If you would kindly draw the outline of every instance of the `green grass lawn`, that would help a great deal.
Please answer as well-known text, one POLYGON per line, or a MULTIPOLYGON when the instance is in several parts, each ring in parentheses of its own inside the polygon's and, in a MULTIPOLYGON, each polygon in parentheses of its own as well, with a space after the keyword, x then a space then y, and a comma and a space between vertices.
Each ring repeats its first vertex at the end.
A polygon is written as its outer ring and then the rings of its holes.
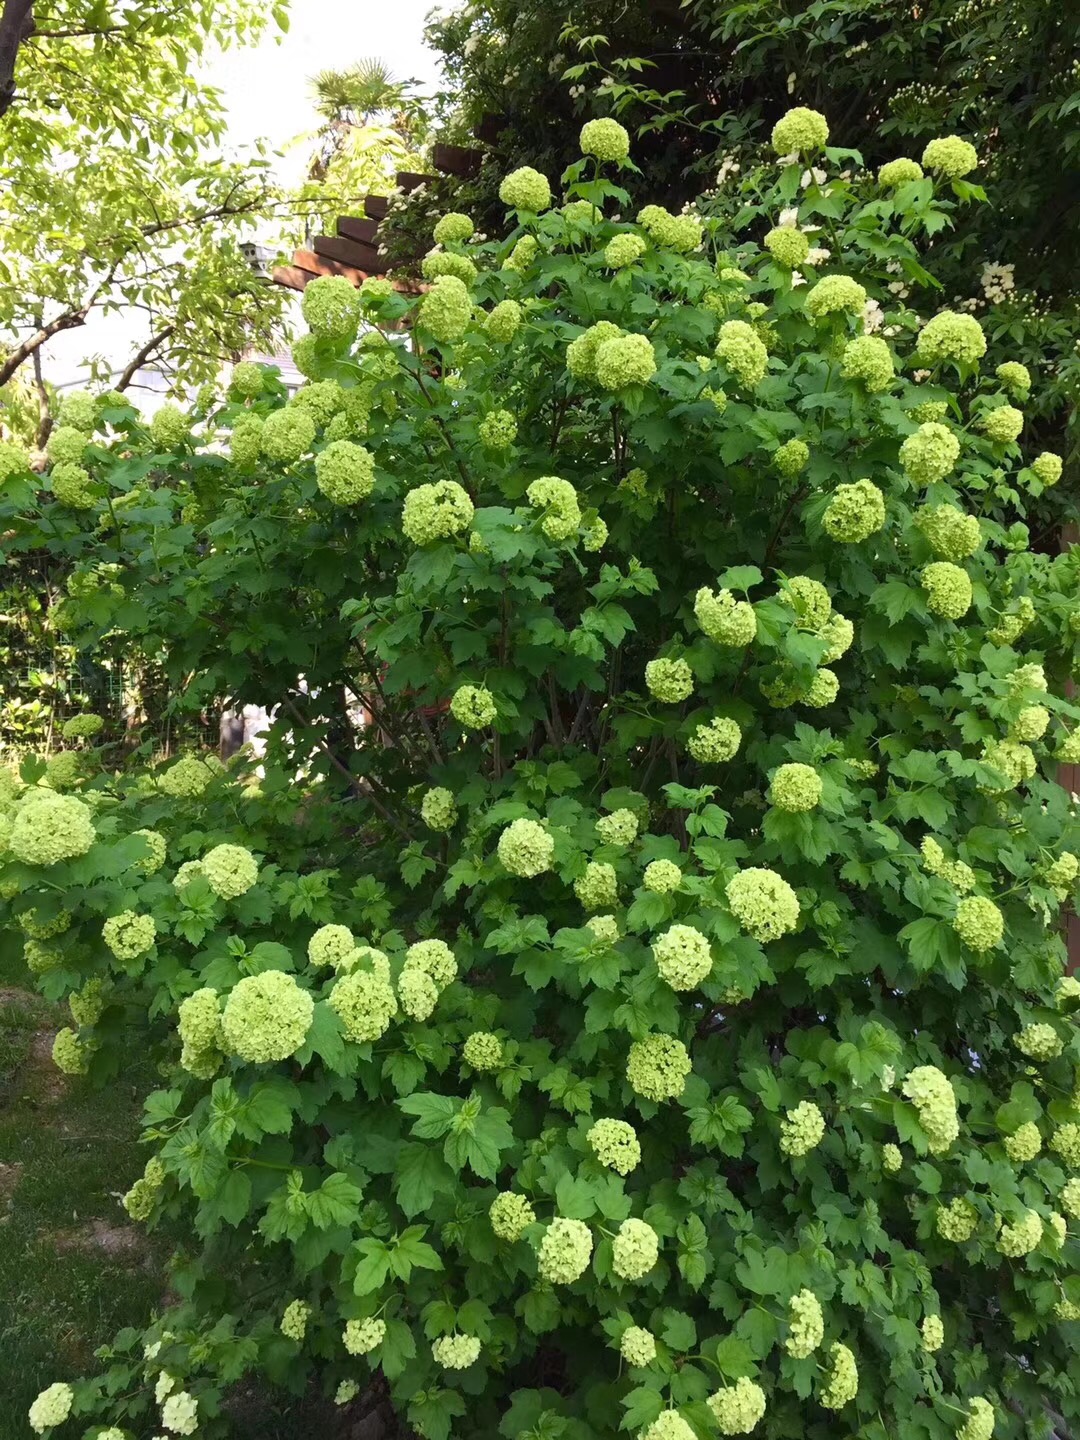
POLYGON ((27 1408, 40 1389, 53 1381, 91 1372, 96 1364, 92 1352, 125 1324, 143 1324, 162 1299, 167 1248, 130 1223, 119 1203, 119 1196, 140 1173, 146 1158, 137 1142, 142 1097, 152 1085, 152 1076, 134 1068, 102 1092, 60 1074, 51 1063, 50 1050, 55 1029, 70 1022, 65 1011, 40 999, 20 963, 0 958, 0 1440, 28 1440, 27 1408))

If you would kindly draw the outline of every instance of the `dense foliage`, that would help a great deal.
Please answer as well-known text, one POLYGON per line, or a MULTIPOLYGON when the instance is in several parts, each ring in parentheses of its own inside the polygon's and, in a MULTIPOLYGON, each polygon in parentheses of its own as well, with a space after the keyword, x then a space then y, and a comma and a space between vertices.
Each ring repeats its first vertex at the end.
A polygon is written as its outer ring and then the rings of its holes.
POLYGON ((890 285, 923 275, 917 244, 977 197, 968 142, 945 137, 866 188, 832 176, 859 155, 829 148, 822 116, 797 109, 777 126, 772 174, 743 230, 646 205, 631 219, 624 190, 597 175, 625 163, 627 134, 610 121, 586 127, 561 205, 535 170, 506 177, 509 238, 471 244, 468 218, 446 217, 431 289, 412 300, 380 281, 310 285, 298 360, 312 381, 288 402, 272 373, 241 365, 224 409, 194 418, 169 410, 146 437, 130 412, 96 401, 56 432, 45 485, 5 453, 5 545, 62 552, 74 566, 61 621, 76 639, 116 632, 203 692, 282 702, 264 778, 190 758, 133 780, 93 771, 94 720, 71 725, 67 766, 28 767, 4 803, 2 892, 46 993, 71 996, 73 1026, 57 1039, 58 1064, 107 1078, 133 1026, 160 1052, 168 1082, 147 1101, 147 1171, 124 1179, 130 1214, 191 1227, 173 1279, 181 1302, 144 1335, 122 1334, 101 1376, 47 1389, 30 1421, 100 1438, 223 1432, 222 1391, 248 1369, 299 1388, 313 1374, 344 1403, 378 1369, 407 1424, 425 1436, 689 1439, 719 1434, 973 1440, 1049 1433, 1048 1411, 1080 1422, 1075 1363, 1080 1305, 1080 984, 1065 977, 1058 917, 1080 873, 1076 816, 1054 770, 1080 753, 1068 688, 1077 626, 1077 557, 1033 551, 1024 515, 1061 477, 1060 459, 1026 443, 1027 370, 986 364, 983 328, 970 314, 918 315, 890 285))

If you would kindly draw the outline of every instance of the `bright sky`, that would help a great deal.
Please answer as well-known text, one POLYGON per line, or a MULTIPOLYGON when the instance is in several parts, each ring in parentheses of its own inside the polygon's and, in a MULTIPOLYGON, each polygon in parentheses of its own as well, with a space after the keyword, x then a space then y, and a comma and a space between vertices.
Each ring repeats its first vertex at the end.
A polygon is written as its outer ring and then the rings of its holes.
MULTIPOLYGON (((421 92, 432 92, 439 82, 437 58, 423 43, 424 18, 436 0, 294 0, 291 26, 287 34, 268 33, 259 45, 217 54, 206 66, 206 78, 222 91, 229 117, 228 144, 239 149, 265 137, 273 149, 283 150, 293 138, 318 126, 308 94, 307 78, 324 69, 342 69, 359 58, 382 59, 396 78, 417 80, 421 92)), ((63 387, 84 384, 83 360, 91 353, 104 354, 118 370, 140 343, 141 323, 123 314, 95 318, 83 328, 58 335, 44 353, 47 377, 63 387)), ((306 157, 302 146, 286 153, 278 163, 278 176, 285 182, 298 180, 306 157)), ((152 408, 154 402, 143 392, 132 397, 152 408)))

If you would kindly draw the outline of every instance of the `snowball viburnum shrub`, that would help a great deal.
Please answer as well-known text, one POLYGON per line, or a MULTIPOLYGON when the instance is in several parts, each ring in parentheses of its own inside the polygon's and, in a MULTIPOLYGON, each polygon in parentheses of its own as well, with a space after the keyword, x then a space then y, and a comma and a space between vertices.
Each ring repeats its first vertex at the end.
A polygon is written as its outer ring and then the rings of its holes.
MULTIPOLYGON (((776 124, 778 157, 685 212, 617 204, 601 177, 634 153, 618 121, 589 120, 555 209, 550 179, 525 167, 500 182, 512 233, 484 238, 457 210, 439 220, 429 286, 313 280, 295 358, 307 381, 290 401, 272 372, 237 368, 223 404, 120 430, 77 402, 49 442, 51 477, 32 490, 24 455, 0 448, 0 545, 57 560, 65 644, 152 656, 193 709, 224 695, 277 707, 259 763, 187 755, 145 772, 73 725, 57 760, 0 773, 0 922, 46 995, 71 1011, 53 1049, 62 1070, 108 1084, 136 1045, 162 1077, 147 1100, 146 1167, 115 1182, 132 1219, 165 1217, 182 1242, 185 1302, 110 1360, 109 1382, 72 1385, 74 1417, 91 1431, 209 1432, 235 1380, 347 1397, 375 1368, 405 1431, 450 1440, 546 1434, 686 1440, 702 1434, 902 1436, 914 1415, 930 1440, 973 1440, 1047 1412, 1080 1430, 1074 1377, 1080 1201, 1079 984, 1066 975, 1060 919, 1080 880, 1080 827, 1056 768, 1080 759, 1069 688, 1080 627, 1080 558, 1040 539, 1062 462, 1029 439, 1042 410, 1038 370, 1011 356, 1008 317, 937 309, 917 245, 978 202, 968 141, 948 136, 878 172, 837 173, 826 117, 799 107, 776 124)), ((34 1402, 34 1428, 67 1422, 63 1392, 34 1402)))

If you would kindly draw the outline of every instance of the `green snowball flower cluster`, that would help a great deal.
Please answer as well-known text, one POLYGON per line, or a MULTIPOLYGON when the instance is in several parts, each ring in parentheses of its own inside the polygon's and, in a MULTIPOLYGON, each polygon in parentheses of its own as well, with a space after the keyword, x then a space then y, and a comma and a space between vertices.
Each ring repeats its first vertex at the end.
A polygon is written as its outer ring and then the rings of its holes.
POLYGON ((927 1137, 928 1147, 932 1154, 941 1154, 948 1150, 960 1134, 955 1093, 947 1077, 936 1066, 924 1065, 911 1070, 902 1085, 902 1092, 915 1106, 920 1126, 927 1137))
MULTIPOLYGON (((21 447, 8 441, 0 440, 0 485, 17 475, 21 474, 30 469, 30 461, 28 453, 21 447)), ((82 445, 76 458, 81 458, 82 452, 82 445)))
POLYGON ((146 1164, 143 1176, 137 1179, 122 1199, 123 1208, 133 1220, 144 1222, 150 1218, 153 1213, 166 1178, 166 1171, 160 1160, 153 1156, 146 1164))
POLYGON ((974 146, 954 135, 932 139, 925 147, 922 156, 922 163, 926 168, 937 172, 950 179, 958 179, 971 172, 978 164, 978 157, 974 146))
POLYGON ((82 777, 82 758, 74 751, 64 751, 51 756, 46 762, 44 782, 55 791, 74 787, 82 777))
POLYGON ((689 697, 693 691, 693 675, 688 662, 679 658, 657 658, 647 663, 645 669, 646 686, 651 696, 662 703, 677 704, 689 697))
POLYGON ((94 737, 100 733, 104 726, 104 720, 100 715, 89 713, 83 713, 71 717, 63 723, 61 732, 64 739, 70 740, 94 737))
POLYGON ((36 865, 53 865, 85 854, 94 843, 96 836, 90 810, 82 801, 74 797, 60 795, 52 791, 31 791, 22 802, 13 820, 7 843, 12 854, 24 863, 36 865))
MULTIPOLYGON (((1045 875, 1046 881, 1059 900, 1066 901, 1080 873, 1080 858, 1070 852, 1062 852, 1047 868, 1045 875)), ((1029 707, 1037 710, 1043 707, 1029 707)))
POLYGON ((612 1263, 615 1273, 625 1280, 635 1281, 641 1279, 652 1270, 659 1256, 659 1237, 651 1226, 640 1219, 630 1218, 622 1222, 612 1242, 612 1263))
POLYGON ((812 766, 795 762, 781 765, 773 774, 769 789, 769 801, 779 809, 793 813, 805 812, 814 809, 821 801, 823 788, 821 778, 812 766))
POLYGON ((576 490, 570 483, 558 477, 546 476, 533 481, 528 487, 526 493, 531 506, 542 511, 541 528, 546 537, 553 542, 563 541, 576 534, 581 522, 581 513, 576 490))
POLYGON ((498 713, 494 698, 484 686, 464 685, 456 690, 450 702, 450 712, 464 729, 481 729, 491 724, 495 719, 498 713))
POLYGON ((999 1232, 996 1243, 996 1247, 1000 1253, 1009 1258, 1021 1258, 1035 1250, 1042 1241, 1044 1228, 1042 1219, 1036 1210, 1027 1209, 1019 1221, 1014 1224, 1003 1224, 999 1232))
POLYGON ((362 969, 352 969, 336 981, 327 1000, 339 1018, 344 1035, 356 1044, 366 1044, 377 1040, 385 1033, 397 1011, 397 999, 389 981, 381 976, 362 969))
POLYGON ((805 1156, 819 1144, 825 1133, 825 1121, 819 1107, 812 1102, 805 1101, 786 1112, 786 1116, 780 1123, 780 1146, 781 1152, 794 1158, 805 1156))
POLYGON ((196 1076, 208 1078, 215 1073, 220 1063, 222 1042, 221 1016, 217 993, 213 988, 203 987, 184 999, 178 1009, 178 1031, 182 1044, 181 1066, 196 1076))
POLYGON ((190 424, 187 417, 179 407, 171 403, 165 403, 160 406, 151 418, 149 429, 151 438, 156 448, 160 451, 174 450, 190 440, 190 424))
POLYGON ((604 388, 613 392, 633 385, 643 385, 648 383, 656 372, 657 366, 652 343, 645 336, 638 334, 624 334, 601 341, 596 350, 594 368, 596 380, 604 388))
POLYGON ((969 557, 978 549, 982 541, 980 522, 976 516, 965 514, 950 503, 920 507, 915 516, 915 522, 935 554, 950 562, 955 562, 969 557))
POLYGON ((948 1205, 940 1208, 935 1215, 935 1226, 939 1235, 953 1243, 964 1243, 971 1238, 978 1222, 978 1213, 970 1201, 962 1197, 955 1197, 948 1205))
POLYGON ((291 464, 298 460, 311 449, 316 433, 316 423, 310 413, 302 407, 287 407, 273 412, 264 420, 260 433, 260 445, 262 454, 267 458, 281 464, 291 464))
POLYGON ((467 215, 457 212, 449 212, 438 220, 434 227, 433 237, 437 245, 456 244, 463 243, 471 238, 475 229, 472 219, 467 215))
POLYGON ((926 565, 921 574, 921 583, 927 592, 927 608, 931 613, 948 620, 958 620, 966 614, 972 603, 973 593, 970 577, 963 569, 947 561, 936 561, 926 565))
POLYGON ((109 950, 121 961, 133 960, 148 952, 154 946, 156 935, 156 923, 153 915, 141 914, 128 910, 105 920, 102 932, 104 941, 109 950))
POLYGON ((62 910, 49 920, 39 918, 39 910, 35 907, 18 914, 16 918, 19 925, 25 934, 37 940, 46 940, 65 932, 71 926, 72 916, 68 910, 62 910))
POLYGON ((299 1343, 304 1340, 311 1311, 310 1305, 299 1299, 295 1299, 285 1307, 279 1326, 281 1333, 299 1343))
POLYGON ((785 478, 794 478, 805 469, 809 461, 809 449, 804 441, 794 438, 781 445, 773 452, 772 461, 778 473, 785 478))
POLYGON ((313 335, 336 341, 351 341, 356 337, 361 311, 360 298, 351 281, 341 276, 323 276, 309 282, 303 293, 301 308, 304 319, 313 335))
POLYGON ((60 425, 52 430, 46 444, 47 458, 57 464, 79 464, 83 459, 86 446, 90 441, 87 434, 70 426, 60 425))
POLYGON ((1038 1126, 1033 1122, 1026 1122, 1011 1134, 1004 1138, 1003 1144, 1008 1157, 1015 1163, 1024 1163, 1035 1159, 1042 1150, 1042 1138, 1038 1126))
POLYGON ((1039 1061, 1049 1061, 1060 1056, 1064 1048, 1064 1043, 1052 1025, 1040 1022, 1025 1025, 1015 1037, 1014 1042, 1017 1048, 1031 1059, 1039 1061))
POLYGON ((652 952, 660 977, 676 991, 689 991, 701 984, 709 975, 714 964, 709 939, 693 926, 675 923, 652 943, 652 952))
POLYGON ((485 332, 493 340, 499 343, 507 343, 513 339, 522 322, 523 314, 521 306, 516 300, 508 299, 497 304, 488 314, 484 323, 485 332))
POLYGON ((1023 707, 1009 726, 1009 738, 1021 742, 1029 743, 1040 740, 1045 734, 1050 722, 1050 714, 1046 707, 1035 705, 1023 707))
POLYGON ((620 933, 617 920, 612 915, 592 915, 585 921, 585 927, 590 930, 597 941, 608 946, 614 945, 618 941, 620 933))
POLYGON ((1065 1182, 1060 1194, 1060 1202, 1063 1208, 1071 1218, 1080 1220, 1080 1178, 1070 1178, 1065 1182))
POLYGON ((832 609, 829 593, 823 584, 806 576, 796 575, 788 580, 780 592, 779 599, 794 611, 801 627, 817 632, 828 622, 832 609))
POLYGON ((69 426, 89 434, 96 428, 98 420, 98 400, 88 392, 78 391, 69 393, 61 399, 57 417, 58 423, 63 426, 69 426))
POLYGON ((619 327, 608 321, 600 321, 584 330, 578 337, 567 346, 566 355, 566 367, 575 378, 596 380, 596 357, 600 346, 610 340, 620 338, 624 333, 619 327))
POLYGON ((355 1319, 347 1321, 342 1337, 345 1350, 352 1355, 364 1355, 370 1353, 382 1343, 386 1336, 387 1325, 382 1319, 370 1317, 362 1320, 355 1319))
POLYGON ((464 1335, 448 1335, 436 1339, 432 1344, 432 1355, 436 1363, 449 1370, 463 1370, 474 1364, 481 1351, 481 1341, 476 1337, 464 1335))
POLYGON ((1080 1169, 1080 1123, 1068 1122, 1057 1127, 1052 1134, 1048 1147, 1061 1157, 1063 1161, 1069 1168, 1080 1169))
POLYGON ((932 1314, 925 1317, 921 1326, 922 1345, 924 1352, 932 1354, 940 1350, 943 1346, 945 1337, 944 1326, 940 1315, 932 1314))
POLYGON ((466 284, 456 275, 445 274, 436 278, 420 302, 417 317, 417 324, 442 344, 457 342, 464 336, 472 316, 472 301, 466 284))
POLYGON ((104 1010, 106 1002, 106 987, 104 979, 100 977, 90 977, 79 990, 68 996, 68 1003, 72 1018, 79 1027, 90 1027, 96 1024, 104 1010))
POLYGON ((1010 696, 1014 696, 1022 694, 1027 691, 1035 691, 1041 693, 1047 693, 1047 682, 1044 667, 1038 663, 1028 663, 1016 667, 1008 676, 1010 696))
POLYGON ((681 868, 671 860, 661 859, 652 862, 646 866, 643 877, 643 887, 647 890, 661 894, 669 893, 678 889, 682 882, 683 877, 681 868))
POLYGON ((637 215, 637 221, 658 247, 669 249, 677 253, 686 254, 699 248, 702 244, 703 232, 701 223, 691 215, 674 216, 664 207, 657 205, 646 205, 637 215))
POLYGON ((420 969, 403 970, 398 982, 398 996, 403 1010, 410 1018, 418 1022, 426 1021, 434 1011, 438 1000, 439 990, 431 976, 420 969))
POLYGON ((97 496, 93 489, 90 475, 82 466, 70 463, 60 463, 53 466, 50 475, 52 494, 58 503, 76 511, 86 511, 94 508, 97 503, 97 496))
POLYGON ((1024 417, 1021 411, 1007 404, 998 406, 983 413, 978 420, 979 428, 995 443, 1004 445, 1015 441, 1023 430, 1024 417))
POLYGON ((624 1121, 615 1119, 600 1119, 593 1124, 587 1133, 586 1138, 599 1163, 623 1176, 632 1172, 641 1161, 640 1145, 636 1133, 631 1125, 624 1121))
POLYGON ((628 1365, 642 1369, 652 1364, 656 1357, 656 1342, 652 1332, 637 1326, 629 1326, 623 1333, 620 1339, 620 1353, 628 1365))
POLYGON ((1052 487, 1060 480, 1063 470, 1063 462, 1059 456, 1051 452, 1043 452, 1032 461, 1031 468, 1043 485, 1047 487, 1052 487))
POLYGON ((497 849, 499 859, 509 873, 525 878, 532 878, 550 869, 554 854, 555 842, 544 826, 530 819, 519 818, 504 829, 498 842, 497 849))
POLYGON ((61 1072, 70 1075, 81 1075, 87 1072, 89 1060, 89 1053, 74 1031, 66 1027, 59 1030, 55 1037, 51 1053, 52 1061, 61 1072))
POLYGON ((727 883, 725 892, 731 911, 744 930, 760 942, 767 943, 796 928, 800 912, 799 902, 794 891, 786 881, 769 869, 753 867, 740 872, 727 883))
POLYGON ((264 370, 260 364, 250 361, 241 361, 234 365, 229 378, 229 389, 233 394, 246 398, 256 398, 262 394, 264 386, 264 370))
POLYGON ((832 275, 821 278, 808 292, 805 299, 806 313, 816 320, 836 313, 846 313, 857 316, 861 315, 866 304, 867 296, 865 288, 851 277, 842 275, 832 275))
POLYGON ((884 496, 880 489, 869 480, 864 479, 851 483, 841 484, 835 490, 822 518, 823 528, 832 539, 844 543, 859 543, 884 527, 886 514, 884 496))
POLYGON ((472 522, 475 513, 472 501, 462 486, 455 481, 444 481, 419 485, 407 493, 402 510, 402 531, 408 539, 419 546, 450 538, 465 531, 472 522))
POLYGON ((429 975, 440 989, 445 988, 456 979, 458 971, 457 961, 450 947, 443 941, 436 939, 431 939, 416 942, 408 947, 405 960, 405 969, 418 969, 429 975))
POLYGON ((489 1212, 489 1219, 493 1230, 498 1238, 511 1242, 516 1242, 528 1227, 535 1222, 536 1217, 532 1206, 524 1196, 511 1192, 500 1192, 492 1203, 489 1212))
POLYGON ((802 231, 792 226, 777 226, 768 231, 764 238, 764 245, 775 261, 786 269, 794 270, 806 261, 810 247, 808 238, 802 231))
POLYGON ((585 122, 580 133, 580 146, 582 154, 593 156, 603 163, 619 162, 629 156, 630 140, 628 130, 612 118, 600 118, 585 122))
POLYGON ((765 345, 750 324, 741 320, 730 320, 721 324, 715 349, 715 354, 742 385, 749 389, 755 388, 765 377, 768 367, 768 352, 765 345))
POLYGON ((1054 1003, 1058 1009, 1072 1011, 1080 1001, 1080 979, 1072 975, 1065 975, 1060 977, 1055 988, 1054 1003))
POLYGON ((356 947, 356 941, 350 928, 341 924, 327 924, 318 928, 310 938, 307 949, 309 963, 315 967, 329 966, 335 969, 342 968, 356 947))
POLYGON ((785 1343, 786 1352, 794 1359, 807 1359, 820 1345, 824 1336, 824 1319, 820 1303, 812 1291, 803 1289, 791 1297, 788 1307, 788 1317, 789 1333, 785 1343))
POLYGON ((596 822, 596 832, 604 843, 625 846, 633 842, 637 835, 639 826, 637 816, 630 809, 619 809, 609 815, 601 816, 596 822))
POLYGON ((686 744, 687 750, 694 759, 703 764, 723 763, 731 759, 738 751, 742 738, 741 729, 735 721, 725 717, 715 717, 711 721, 696 726, 687 739, 686 744))
POLYGON ((819 1392, 819 1399, 822 1406, 832 1410, 839 1410, 856 1398, 859 1384, 857 1367, 854 1355, 848 1347, 838 1342, 829 1346, 830 1367, 825 1385, 819 1392))
POLYGON ((916 161, 906 156, 882 164, 878 172, 878 183, 885 187, 894 188, 906 183, 922 179, 924 175, 923 167, 916 161))
POLYGON ((984 747, 981 758, 1005 777, 1006 784, 986 787, 993 793, 1017 787, 1034 776, 1038 767, 1033 753, 1027 745, 1010 739, 988 743, 984 747))
POLYGON ((237 898, 251 889, 258 879, 258 865, 250 851, 242 846, 224 844, 213 848, 202 860, 202 873, 212 891, 220 898, 228 900, 237 898))
POLYGON ((445 833, 450 831, 456 823, 458 813, 455 798, 451 791, 442 787, 435 787, 428 790, 423 797, 421 804, 421 817, 428 828, 438 833, 445 833))
POLYGON ((646 1429, 639 1432, 638 1440, 697 1440, 696 1433, 676 1410, 666 1410, 646 1429))
POLYGON ((294 407, 309 413, 317 426, 324 426, 338 413, 344 408, 346 393, 336 381, 320 381, 306 384, 295 393, 290 403, 294 407))
POLYGON ((900 461, 907 475, 917 485, 926 486, 943 479, 953 471, 960 454, 960 443, 956 436, 945 426, 937 422, 929 421, 920 425, 919 429, 905 439, 900 448, 900 461))
POLYGON ((957 1432, 957 1440, 991 1440, 995 1423, 995 1412, 989 1402, 984 1397, 976 1397, 971 1400, 967 1419, 957 1432))
POLYGON ((593 1241, 589 1227, 580 1220, 557 1217, 546 1227, 538 1252, 538 1271, 541 1278, 551 1284, 570 1284, 580 1278, 588 1267, 592 1255, 593 1241))
POLYGON ((743 1375, 738 1378, 733 1386, 727 1386, 711 1395, 706 1402, 722 1435, 739 1435, 750 1434, 764 1416, 766 1409, 765 1393, 760 1386, 743 1375))
POLYGON ((681 1096, 691 1069, 690 1057, 683 1043, 674 1037, 664 1034, 653 1034, 631 1044, 626 1071, 627 1078, 635 1093, 656 1103, 681 1096))
POLYGON ((995 374, 1009 392, 1021 398, 1026 398, 1032 383, 1031 373, 1026 366, 1019 362, 1013 361, 1007 361, 998 365, 995 370, 995 374))
POLYGON ((714 592, 707 587, 701 587, 697 592, 694 605, 695 618, 703 632, 711 639, 721 644, 733 646, 746 646, 755 639, 757 631, 757 618, 751 602, 736 600, 730 590, 724 589, 714 592))
POLYGON ((511 412, 502 409, 492 411, 479 422, 478 429, 479 439, 484 446, 493 450, 507 449, 515 441, 518 431, 517 421, 511 412))
POLYGON ((445 276, 454 276, 467 286, 474 284, 478 274, 477 266, 468 256, 455 252, 436 250, 426 255, 421 264, 421 271, 424 279, 432 281, 445 276))
POLYGON ((234 419, 229 441, 229 457, 237 467, 244 469, 253 467, 262 452, 262 433, 264 422, 261 416, 251 413, 242 413, 234 419))
POLYGON ((63 1424, 69 1416, 74 1400, 74 1393, 69 1385, 58 1381, 40 1392, 29 1408, 28 1417, 31 1428, 38 1434, 43 1434, 45 1430, 63 1424))
POLYGON ((878 393, 889 388, 895 377, 895 366, 892 354, 886 341, 876 335, 864 335, 853 338, 845 347, 841 361, 841 374, 844 378, 861 380, 870 393, 878 393))
POLYGON ((221 1019, 223 1047, 230 1053, 252 1063, 263 1064, 286 1059, 302 1047, 310 1028, 314 1011, 313 999, 290 974, 276 970, 269 970, 256 975, 242 978, 229 994, 221 1019))
POLYGON ((635 264, 646 251, 647 243, 641 236, 631 233, 625 233, 614 236, 608 243, 603 251, 605 263, 611 268, 618 270, 627 268, 635 264))
POLYGON ((975 888, 976 880, 974 872, 965 862, 947 859, 943 850, 934 837, 926 836, 920 846, 923 865, 927 872, 943 879, 961 893, 965 893, 975 888))
POLYGON ((517 169, 504 178, 499 189, 499 197, 508 208, 538 213, 548 209, 553 201, 548 179, 532 167, 525 166, 517 169))
POLYGON ((525 273, 534 261, 539 250, 539 243, 533 235, 523 235, 517 242, 510 254, 504 261, 502 268, 521 274, 525 273))
POLYGON ((349 505, 357 503, 371 494, 375 483, 375 471, 374 458, 365 447, 347 440, 335 440, 316 456, 315 463, 316 482, 321 493, 336 504, 349 505))
POLYGON ((918 358, 929 367, 950 361, 969 366, 975 365, 986 352, 987 344, 984 332, 978 320, 972 315, 945 310, 932 317, 921 329, 917 343, 918 358))
POLYGON ((591 861, 587 865, 584 873, 574 881, 574 890, 577 897, 586 909, 595 911, 604 909, 617 903, 618 885, 616 873, 613 866, 604 862, 591 861))
POLYGON ((503 1065, 504 1049, 502 1040, 494 1033, 477 1031, 470 1034, 464 1042, 462 1054, 465 1062, 478 1072, 495 1071, 503 1065))
POLYGON ((887 1143, 882 1146, 881 1158, 883 1170, 891 1174, 897 1173, 903 1166, 903 1157, 899 1147, 892 1143, 887 1143))
POLYGON ((829 134, 828 122, 823 114, 810 108, 799 106, 787 111, 774 125, 771 136, 772 146, 777 155, 784 156, 795 153, 821 149, 826 145, 829 134))

